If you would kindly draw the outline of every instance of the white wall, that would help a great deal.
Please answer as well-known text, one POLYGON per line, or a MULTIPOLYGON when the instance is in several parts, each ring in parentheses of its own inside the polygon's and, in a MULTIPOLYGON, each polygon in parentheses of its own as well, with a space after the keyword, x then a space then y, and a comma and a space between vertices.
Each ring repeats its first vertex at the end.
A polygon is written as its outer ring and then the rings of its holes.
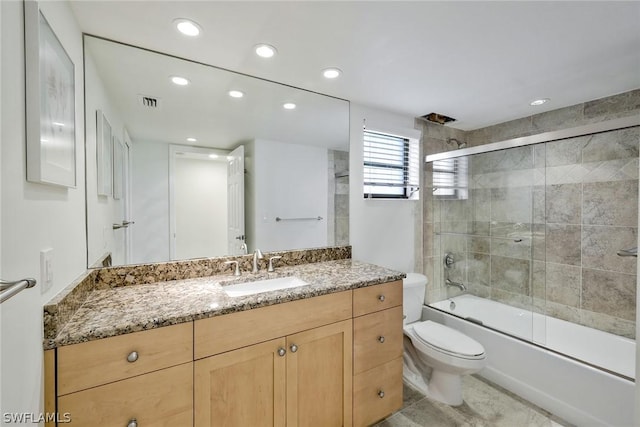
POLYGON ((174 176, 174 184, 176 224, 176 259, 185 259, 203 257, 221 256, 228 254, 227 234, 228 230, 227 213, 227 161, 214 161, 202 159, 181 158, 177 157, 175 161, 174 176))
POLYGON ((168 144, 155 142, 141 141, 134 141, 131 153, 131 179, 132 195, 131 218, 136 223, 130 227, 132 243, 132 263, 166 261, 170 260, 169 233, 169 151, 168 144))
POLYGON ((420 134, 414 127, 414 117, 403 116, 351 103, 350 112, 350 217, 349 228, 353 259, 375 264, 405 272, 413 272, 416 260, 416 216, 419 215, 421 201, 397 200, 365 200, 363 196, 363 120, 366 120, 367 129, 381 131, 412 138, 419 138, 420 134))
POLYGON ((67 2, 39 2, 43 12, 75 65, 77 188, 68 189, 26 182, 25 135, 25 81, 23 29, 23 3, 16 1, 1 1, 1 52, 2 119, 1 140, 1 176, 2 233, 0 267, 4 279, 15 279, 34 276, 39 282, 36 288, 23 291, 0 306, 2 356, 0 379, 2 393, 1 412, 21 412, 38 413, 42 411, 43 353, 42 346, 43 332, 42 305, 85 271, 86 263, 84 188, 84 142, 82 46, 81 33, 67 2), (39 250, 53 247, 53 287, 42 295, 39 273, 39 250))
POLYGON ((266 251, 272 251, 297 248, 309 248, 327 245, 327 230, 328 164, 327 149, 315 147, 264 140, 257 140, 252 144, 247 144, 246 167, 249 171, 247 178, 245 198, 247 206, 246 212, 247 232, 249 249, 259 248, 266 251), (275 221, 276 217, 286 218, 315 217, 322 216, 322 221, 275 221))
POLYGON ((112 127, 112 135, 123 142, 124 130, 124 122, 120 113, 110 99, 101 78, 91 57, 89 55, 85 61, 85 79, 86 95, 85 99, 87 115, 86 128, 86 168, 88 236, 88 255, 89 265, 93 264, 107 252, 111 253, 114 266, 124 263, 124 229, 113 230, 112 224, 123 222, 123 199, 116 200, 111 196, 98 196, 97 190, 96 124, 97 120, 96 111, 100 109, 112 127))

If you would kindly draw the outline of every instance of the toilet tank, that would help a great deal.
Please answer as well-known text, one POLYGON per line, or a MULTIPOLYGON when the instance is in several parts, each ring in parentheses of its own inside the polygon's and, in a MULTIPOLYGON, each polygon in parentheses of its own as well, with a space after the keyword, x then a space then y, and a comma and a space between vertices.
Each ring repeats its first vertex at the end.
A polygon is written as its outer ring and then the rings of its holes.
POLYGON ((424 302, 427 280, 426 276, 416 273, 408 273, 406 278, 403 279, 403 313, 405 317, 404 323, 411 323, 421 320, 422 306, 424 302))

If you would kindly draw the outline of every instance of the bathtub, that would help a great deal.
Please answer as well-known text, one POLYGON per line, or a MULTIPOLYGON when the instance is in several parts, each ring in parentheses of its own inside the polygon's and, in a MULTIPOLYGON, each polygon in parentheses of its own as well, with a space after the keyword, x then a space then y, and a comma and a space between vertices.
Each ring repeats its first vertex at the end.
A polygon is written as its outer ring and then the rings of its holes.
POLYGON ((423 319, 436 321, 461 331, 483 344, 487 355, 487 366, 478 374, 577 426, 633 426, 634 407, 635 341, 604 332, 471 295, 462 295, 423 307, 423 319), (494 330, 508 331, 510 336, 494 330))

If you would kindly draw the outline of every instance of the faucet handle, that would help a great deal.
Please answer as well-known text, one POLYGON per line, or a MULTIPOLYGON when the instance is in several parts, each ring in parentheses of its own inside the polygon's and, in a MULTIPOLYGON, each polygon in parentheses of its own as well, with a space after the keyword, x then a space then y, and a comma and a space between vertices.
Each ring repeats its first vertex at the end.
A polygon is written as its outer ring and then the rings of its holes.
POLYGON ((270 272, 274 272, 275 270, 273 263, 274 260, 277 260, 282 258, 282 256, 274 256, 269 258, 268 269, 267 271, 270 272))
POLYGON ((240 276, 241 274, 239 266, 239 262, 236 260, 229 260, 231 261, 227 261, 223 264, 228 265, 235 264, 235 270, 233 274, 235 276, 240 276))

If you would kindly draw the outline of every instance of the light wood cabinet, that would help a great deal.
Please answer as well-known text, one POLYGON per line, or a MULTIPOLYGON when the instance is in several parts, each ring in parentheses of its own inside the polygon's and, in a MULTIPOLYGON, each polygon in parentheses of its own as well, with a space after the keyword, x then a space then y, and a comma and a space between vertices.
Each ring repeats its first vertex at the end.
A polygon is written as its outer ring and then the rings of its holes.
POLYGON ((234 313, 171 326, 63 347, 45 353, 46 409, 71 414, 71 426, 172 426, 343 427, 368 425, 390 414, 402 406, 402 283, 398 281, 234 313))
POLYGON ((285 354, 286 339, 280 338, 196 361, 194 365, 194 410, 196 427, 213 426, 244 426, 267 427, 285 426, 286 361, 284 355, 278 355, 278 349, 285 354))
POLYGON ((354 308, 354 341, 353 418, 355 427, 368 426, 402 408, 402 362, 403 344, 402 281, 397 281, 354 290, 353 304, 354 308))
POLYGON ((76 427, 124 427, 132 425, 143 427, 152 426, 164 427, 191 426, 193 414, 192 396, 193 390, 193 381, 192 362, 188 363, 77 392, 58 397, 58 411, 62 414, 69 413, 71 422, 65 425, 76 427))
POLYGON ((195 339, 196 357, 210 351, 222 352, 195 362, 195 427, 224 426, 244 426, 339 427, 352 425, 352 322, 351 318, 352 292, 343 292, 195 322, 195 339), (239 345, 258 340, 258 336, 272 337, 274 330, 292 333, 273 340, 225 352, 233 342, 239 345), (262 329, 266 333, 256 335, 255 329, 262 329))
POLYGON ((287 427, 329 427, 352 426, 352 320, 344 321, 292 335, 287 337, 287 427))
POLYGON ((58 395, 63 395, 176 365, 193 361, 193 324, 189 322, 180 324, 66 346, 58 348, 57 352, 57 381, 58 395))

